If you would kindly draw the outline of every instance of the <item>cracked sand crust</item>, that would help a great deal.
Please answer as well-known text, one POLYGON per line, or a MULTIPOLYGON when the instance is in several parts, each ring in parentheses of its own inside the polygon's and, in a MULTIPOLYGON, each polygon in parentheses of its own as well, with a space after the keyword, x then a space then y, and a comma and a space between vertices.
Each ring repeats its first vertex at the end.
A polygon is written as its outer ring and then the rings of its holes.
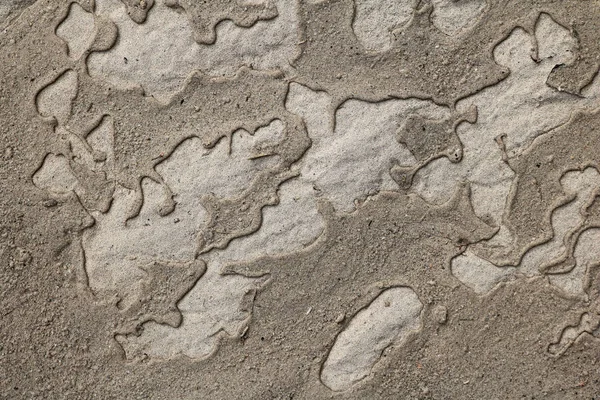
POLYGON ((594 2, 514 1, 294 1, 84 0, 72 1, 12 1, 0 8, 0 136, 2 140, 0 172, 0 256, 2 279, 0 344, 2 390, 12 398, 44 396, 80 397, 100 393, 109 398, 136 393, 145 398, 376 398, 432 396, 438 398, 545 395, 584 396, 597 393, 600 383, 594 378, 593 349, 599 345, 598 243, 600 220, 597 164, 599 20, 594 2))

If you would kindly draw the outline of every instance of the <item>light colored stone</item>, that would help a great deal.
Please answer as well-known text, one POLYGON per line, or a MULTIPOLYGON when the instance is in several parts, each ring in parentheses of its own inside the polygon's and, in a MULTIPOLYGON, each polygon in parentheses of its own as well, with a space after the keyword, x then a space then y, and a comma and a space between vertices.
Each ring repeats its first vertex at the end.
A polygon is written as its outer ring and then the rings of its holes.
POLYGON ((98 228, 83 235, 91 287, 96 289, 127 288, 139 279, 138 266, 156 260, 190 260, 194 258, 197 247, 197 236, 208 216, 200 200, 202 195, 212 193, 221 197, 236 196, 248 187, 258 172, 274 161, 267 158, 250 160, 253 142, 274 133, 272 129, 264 128, 252 136, 241 130, 234 134, 229 155, 229 142, 224 138, 213 149, 204 149, 199 138, 190 138, 179 145, 169 157, 155 168, 171 190, 177 203, 174 212, 162 218, 157 212, 164 199, 165 193, 163 186, 147 178, 143 180, 142 187, 144 203, 139 215, 125 224, 127 212, 137 199, 134 192, 119 187, 115 194, 112 208, 107 215, 95 214, 98 228), (133 258, 135 263, 126 259, 133 258))
POLYGON ((137 358, 144 354, 154 359, 166 359, 178 356, 186 356, 194 358, 203 358, 209 356, 215 349, 223 336, 235 336, 246 322, 249 316, 248 312, 239 310, 239 304, 244 293, 255 286, 251 279, 241 277, 221 276, 214 269, 210 269, 198 282, 189 294, 177 304, 183 316, 182 324, 177 328, 151 322, 145 323, 143 334, 139 336, 118 336, 117 339, 124 349, 128 358, 137 358))
MULTIPOLYGON (((242 130, 235 132, 230 142, 224 138, 213 149, 205 149, 198 138, 191 138, 181 143, 171 155, 155 168, 174 194, 177 204, 173 213, 161 218, 157 211, 164 198, 164 189, 158 184, 145 178, 142 186, 144 203, 139 216, 125 223, 126 212, 136 199, 134 192, 118 187, 110 212, 105 215, 94 213, 98 225, 95 230, 85 232, 83 244, 86 254, 86 264, 90 285, 94 290, 115 291, 124 296, 132 292, 143 276, 139 267, 153 260, 193 260, 197 249, 197 235, 201 230, 207 216, 200 199, 203 194, 213 193, 221 198, 235 197, 248 187, 258 172, 277 163, 276 157, 251 159, 254 145, 267 140, 277 140, 284 125, 277 120, 251 135, 242 130)), ((215 250, 204 257, 208 262, 208 272, 179 304, 185 322, 178 329, 148 322, 141 337, 119 338, 130 356, 144 352, 156 358, 165 358, 183 354, 197 359, 208 355, 218 343, 220 330, 230 335, 236 333, 248 318, 248 313, 237 310, 242 297, 254 284, 252 279, 219 275, 219 271, 229 263, 247 261, 266 255, 278 255, 301 249, 315 240, 325 227, 322 218, 318 212, 313 186, 296 178, 283 184, 279 189, 280 203, 275 207, 268 207, 263 210, 263 222, 260 230, 252 235, 236 239, 224 250, 215 250)), ((95 146, 104 151, 107 144, 94 137, 95 146)), ((97 132, 105 137, 107 132, 97 132)))

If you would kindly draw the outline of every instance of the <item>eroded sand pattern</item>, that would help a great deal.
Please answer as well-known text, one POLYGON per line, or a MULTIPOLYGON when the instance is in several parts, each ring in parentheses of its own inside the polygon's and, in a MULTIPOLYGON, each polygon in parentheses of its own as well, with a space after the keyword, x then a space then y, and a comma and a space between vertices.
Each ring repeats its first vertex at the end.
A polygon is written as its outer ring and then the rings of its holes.
POLYGON ((335 391, 346 390, 369 374, 371 368, 380 357, 384 350, 395 342, 401 343, 411 333, 417 331, 420 325, 419 316, 423 306, 414 292, 408 288, 392 288, 384 291, 365 309, 361 310, 351 321, 347 328, 339 334, 324 364, 321 373, 321 378, 324 384, 335 391))
POLYGON ((600 10, 594 2, 463 0, 72 0, 11 0, 0 5, 0 263, 0 398, 303 399, 383 399, 592 398, 600 393, 597 360, 600 332, 600 77, 600 10))

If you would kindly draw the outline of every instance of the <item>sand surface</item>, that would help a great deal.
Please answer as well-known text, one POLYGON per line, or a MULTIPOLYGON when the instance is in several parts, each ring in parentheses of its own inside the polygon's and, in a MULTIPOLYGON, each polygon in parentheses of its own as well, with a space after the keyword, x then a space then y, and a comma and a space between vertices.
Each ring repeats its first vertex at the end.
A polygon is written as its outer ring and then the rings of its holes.
POLYGON ((600 196, 600 9, 592 2, 461 0, 72 0, 8 0, 0 3, 0 398, 99 399, 593 399, 600 394, 600 196))

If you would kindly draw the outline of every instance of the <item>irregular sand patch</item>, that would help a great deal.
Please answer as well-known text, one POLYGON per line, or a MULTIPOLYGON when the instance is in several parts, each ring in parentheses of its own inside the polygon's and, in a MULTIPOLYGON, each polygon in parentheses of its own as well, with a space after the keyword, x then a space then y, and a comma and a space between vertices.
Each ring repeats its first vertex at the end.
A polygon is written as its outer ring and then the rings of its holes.
POLYGON ((12 20, 18 17, 25 8, 29 6, 35 2, 35 0, 3 0, 0 4, 0 28, 6 26, 12 20))
POLYGON ((355 16, 352 27, 357 38, 366 49, 374 51, 384 51, 389 49, 392 44, 392 30, 399 28, 408 22, 412 16, 417 1, 411 0, 357 0, 355 3, 355 16))
MULTIPOLYGON (((386 51, 392 47, 393 31, 401 31, 413 16, 419 2, 412 0, 356 0, 355 5, 355 14, 352 26, 355 36, 366 49, 372 51, 386 51)), ((431 21, 439 30, 450 36, 457 34, 477 23, 479 17, 484 11, 486 4, 484 0, 468 0, 464 1, 446 0, 434 0, 432 3, 433 9, 431 21)))
POLYGON ((453 275, 461 282, 479 294, 485 294, 492 290, 498 283, 506 279, 514 274, 516 269, 513 267, 498 267, 488 261, 478 257, 468 251, 452 260, 451 269, 453 275))
POLYGON ((578 226, 584 219, 582 212, 593 197, 600 186, 600 174, 593 168, 588 168, 583 171, 572 171, 565 174, 561 180, 561 184, 566 192, 575 196, 573 200, 566 204, 554 210, 552 214, 552 225, 554 233, 554 237, 548 242, 533 248, 526 253, 520 264, 520 271, 528 275, 534 275, 539 274, 540 267, 557 257, 565 251, 564 240, 567 234, 578 226))
POLYGON ((434 9, 431 16, 432 23, 439 29, 446 34, 451 36, 459 33, 478 23, 478 17, 484 12, 486 5, 485 0, 433 0, 432 2, 434 9))
POLYGON ((499 225, 514 174, 504 160, 522 151, 539 135, 566 122, 577 107, 591 107, 599 101, 595 93, 583 98, 554 90, 544 83, 556 63, 567 62, 571 59, 574 42, 568 31, 554 22, 543 13, 536 27, 536 37, 540 46, 540 62, 536 62, 530 58, 531 38, 521 29, 514 30, 509 37, 496 47, 494 55, 497 62, 510 68, 511 74, 507 79, 459 102, 457 106, 458 110, 466 110, 472 105, 478 106, 478 119, 476 124, 462 124, 456 130, 464 147, 462 162, 452 163, 443 158, 433 161, 416 174, 414 189, 428 201, 440 203, 448 199, 460 182, 467 181, 471 183, 473 205, 477 215, 488 219, 499 225))
MULTIPOLYGON (((515 29, 508 38, 496 47, 494 54, 496 61, 511 68, 511 75, 502 82, 458 103, 459 108, 476 103, 479 112, 478 121, 475 125, 462 124, 457 130, 464 146, 464 158, 460 164, 452 164, 443 159, 433 162, 418 173, 416 190, 428 200, 438 202, 447 197, 447 192, 462 179, 471 182, 473 207, 476 213, 500 226, 513 175, 505 161, 526 149, 536 137, 566 122, 577 107, 592 107, 598 103, 597 92, 593 86, 587 89, 583 98, 556 91, 545 85, 546 78, 556 63, 567 62, 572 58, 575 41, 568 31, 557 24, 547 14, 542 14, 536 25, 535 37, 538 44, 539 64, 530 58, 531 39, 523 30, 515 29)), ((598 184, 596 171, 587 170, 583 173, 573 173, 565 178, 566 189, 578 193, 577 201, 556 210, 553 216, 554 238, 551 242, 535 248, 526 254, 518 270, 527 275, 537 275, 543 259, 549 262, 553 254, 559 254, 564 236, 580 218, 578 211, 598 184)), ((479 293, 486 293, 498 283, 517 270, 513 268, 500 268, 468 252, 452 261, 452 271, 457 278, 479 293)), ((489 243, 498 245, 512 241, 508 230, 502 229, 489 243)), ((572 294, 582 294, 581 286, 570 284, 572 294)), ((561 279, 551 279, 558 284, 561 279)))
POLYGON ((280 202, 277 206, 264 208, 262 226, 256 233, 233 240, 226 249, 209 253, 206 258, 209 266, 208 272, 180 302, 178 306, 183 316, 183 324, 176 329, 151 322, 145 325, 142 336, 118 337, 125 350, 128 358, 138 358, 145 354, 157 359, 164 359, 182 355, 193 358, 202 358, 214 351, 221 337, 240 335, 250 316, 251 303, 244 305, 243 299, 249 295, 253 299, 253 292, 263 280, 254 280, 239 276, 219 275, 219 271, 231 264, 251 261, 268 255, 279 256, 301 250, 314 241, 321 233, 324 228, 324 222, 317 209, 312 187, 299 180, 293 180, 283 184, 279 190, 280 202))
POLYGON ((57 194, 64 194, 77 189, 78 185, 77 179, 72 173, 67 159, 61 155, 48 154, 44 160, 42 165, 33 176, 33 183, 37 186, 41 188, 57 194))
MULTIPOLYGON (((571 201, 553 211, 552 218, 552 226, 555 234, 550 241, 534 247, 527 252, 517 267, 498 267, 488 261, 477 256, 470 251, 452 260, 452 272, 455 277, 478 293, 483 294, 487 293, 499 282, 516 273, 531 277, 541 275, 540 269, 545 265, 565 252, 564 240, 569 232, 579 226, 583 219, 581 212, 590 201, 600 186, 600 175, 594 168, 588 168, 583 171, 570 171, 562 178, 561 182, 566 191, 576 197, 571 201)), ((567 274, 551 275, 549 281, 572 296, 584 296, 584 277, 586 269, 597 251, 597 245, 590 238, 597 236, 590 230, 589 235, 587 231, 586 240, 580 240, 576 251, 577 267, 567 274)))
POLYGON ((321 373, 321 380, 326 386, 335 391, 340 391, 349 389, 355 384, 369 375, 372 367, 380 358, 382 353, 388 346, 401 344, 410 334, 419 330, 421 323, 420 316, 423 305, 414 291, 407 287, 396 287, 384 291, 367 307, 356 314, 345 329, 339 334, 323 366, 321 373))
POLYGON ((149 13, 145 23, 137 24, 127 15, 125 6, 116 0, 98 0, 96 10, 97 15, 107 17, 115 23, 119 30, 119 40, 115 46, 106 52, 92 54, 88 59, 88 68, 91 75, 121 86, 141 85, 147 94, 165 102, 176 92, 181 89, 185 79, 193 70, 200 70, 209 75, 216 76, 233 75, 243 64, 256 69, 281 69, 285 71, 290 69, 289 64, 296 56, 298 51, 299 34, 297 30, 297 6, 295 0, 279 0, 276 4, 279 15, 275 19, 267 21, 259 21, 250 28, 238 27, 230 21, 223 21, 216 28, 217 41, 211 45, 200 45, 194 40, 193 32, 186 15, 166 6, 163 1, 157 1, 149 13))
POLYGON ((322 92, 315 92, 297 84, 292 83, 286 104, 289 110, 301 116, 305 121, 312 145, 299 163, 302 178, 313 183, 318 193, 331 202, 337 211, 350 212, 355 209, 356 201, 363 201, 369 196, 384 190, 396 190, 398 186, 391 178, 389 171, 394 161, 407 165, 413 165, 416 161, 404 145, 397 142, 395 132, 402 121, 412 114, 416 114, 433 119, 441 119, 448 115, 448 110, 431 102, 413 99, 403 100, 393 100, 377 103, 351 100, 343 104, 335 113, 336 123, 335 130, 332 129, 330 109, 331 98, 322 92))
POLYGON ((120 288, 120 293, 139 279, 136 263, 145 264, 154 260, 194 260, 198 244, 197 236, 208 216, 199 199, 203 194, 214 193, 224 196, 232 196, 246 189, 260 170, 268 167, 273 160, 265 159, 251 160, 251 152, 255 141, 274 133, 265 128, 252 136, 242 131, 235 133, 230 150, 227 140, 221 140, 213 149, 205 149, 198 138, 188 139, 178 146, 172 155, 156 167, 157 172, 161 175, 173 193, 177 205, 172 213, 162 218, 157 212, 164 199, 164 190, 161 185, 145 178, 142 185, 144 204, 138 216, 125 224, 127 211, 136 200, 135 192, 119 187, 115 194, 112 208, 106 215, 96 214, 97 229, 85 233, 83 241, 87 259, 86 267, 88 271, 91 287, 97 290, 120 288))
MULTIPOLYGON (((224 250, 214 250, 202 257, 208 259, 209 271, 180 303, 184 324, 177 329, 152 323, 146 324, 143 334, 120 339, 131 358, 145 353, 158 358, 166 358, 181 354, 196 358, 206 356, 217 345, 215 334, 221 330, 230 335, 242 329, 248 315, 237 311, 240 299, 253 287, 249 280, 236 278, 236 284, 225 283, 230 277, 217 275, 216 271, 233 263, 250 261, 265 255, 279 256, 303 249, 319 236, 325 226, 317 208, 317 198, 323 198, 342 212, 354 211, 357 202, 382 190, 390 190, 396 187, 388 173, 392 160, 413 160, 407 150, 394 139, 399 120, 414 112, 436 118, 447 114, 447 110, 426 101, 414 100, 396 100, 374 104, 357 101, 348 102, 336 114, 338 121, 335 132, 331 130, 330 97, 292 83, 286 106, 304 118, 313 145, 298 164, 300 176, 285 183, 279 189, 280 202, 277 206, 264 208, 261 228, 254 234, 233 240, 224 250), (237 294, 214 302, 206 302, 206 290, 218 290, 219 281, 228 288, 227 292, 237 294), (212 324, 215 330, 206 330, 206 318, 218 320, 218 315, 231 322, 236 321, 235 327, 212 324), (192 342, 199 346, 189 347, 192 342)), ((202 151, 201 145, 186 144, 195 139, 188 139, 163 163, 156 168, 174 193, 178 204, 171 218, 190 219, 190 215, 200 215, 200 194, 213 191, 224 197, 234 196, 236 191, 225 191, 228 186, 220 187, 223 182, 233 183, 247 177, 241 173, 250 161, 239 158, 235 168, 221 163, 227 156, 224 147, 212 149, 209 154, 214 155, 204 161, 198 156, 202 151), (220 173, 226 175, 207 175, 205 171, 231 171, 220 173)), ((164 236, 176 243, 185 239, 171 228, 164 236)), ((245 137, 243 133, 233 137, 232 154, 245 154, 251 147, 236 152, 235 143, 245 137)), ((198 219, 184 236, 188 237, 201 228, 198 219)), ((278 121, 263 130, 271 129, 274 136, 281 127, 278 121)), ((262 136, 258 132, 248 143, 260 142, 262 136)))
POLYGON ((90 46, 94 39, 94 14, 86 12, 79 4, 72 3, 69 9, 69 13, 66 18, 57 28, 56 35, 62 38, 67 43, 69 56, 74 59, 79 59, 90 46))
POLYGON ((70 116, 71 108, 71 101, 76 97, 77 83, 77 73, 73 71, 69 70, 59 76, 55 81, 48 85, 42 90, 38 94, 36 98, 36 105, 39 114, 45 117, 55 117, 60 124, 65 124, 70 116))

